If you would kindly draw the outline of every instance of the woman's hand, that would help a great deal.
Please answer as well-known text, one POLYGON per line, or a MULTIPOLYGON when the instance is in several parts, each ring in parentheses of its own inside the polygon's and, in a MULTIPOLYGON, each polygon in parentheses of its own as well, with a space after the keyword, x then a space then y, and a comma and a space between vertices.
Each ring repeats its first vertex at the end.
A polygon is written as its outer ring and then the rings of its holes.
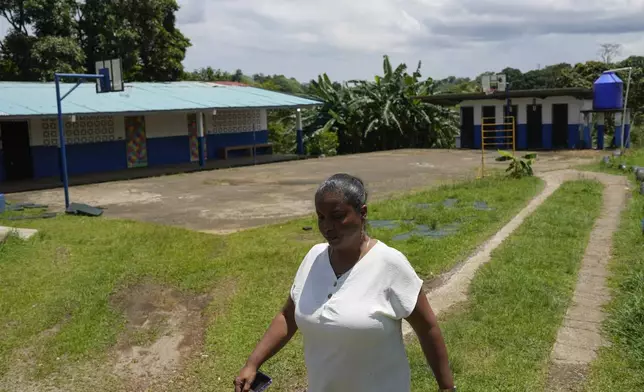
POLYGON ((256 377, 257 371, 257 367, 247 364, 240 370, 240 374, 236 377, 234 382, 235 386, 235 392, 247 392, 251 391, 251 386, 256 377))

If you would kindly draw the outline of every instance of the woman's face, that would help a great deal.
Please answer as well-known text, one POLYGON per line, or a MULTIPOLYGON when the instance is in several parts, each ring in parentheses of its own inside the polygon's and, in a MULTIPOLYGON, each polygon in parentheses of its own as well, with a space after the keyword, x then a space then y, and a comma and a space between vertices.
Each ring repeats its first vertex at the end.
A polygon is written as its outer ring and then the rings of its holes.
POLYGON ((348 248, 358 246, 362 240, 362 233, 367 210, 366 206, 362 207, 360 212, 356 211, 353 207, 345 202, 343 196, 338 192, 327 192, 315 198, 315 202, 318 219, 318 226, 321 233, 331 246, 335 248, 348 248))

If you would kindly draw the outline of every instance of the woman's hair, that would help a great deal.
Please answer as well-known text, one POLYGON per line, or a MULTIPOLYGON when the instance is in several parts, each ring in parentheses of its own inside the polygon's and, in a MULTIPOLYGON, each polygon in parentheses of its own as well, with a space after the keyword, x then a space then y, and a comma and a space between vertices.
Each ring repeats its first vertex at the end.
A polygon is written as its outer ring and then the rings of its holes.
POLYGON ((317 198, 327 193, 331 192, 342 195, 345 202, 359 212, 362 206, 366 205, 368 195, 362 180, 352 175, 342 173, 333 175, 321 184, 316 192, 315 197, 317 198))

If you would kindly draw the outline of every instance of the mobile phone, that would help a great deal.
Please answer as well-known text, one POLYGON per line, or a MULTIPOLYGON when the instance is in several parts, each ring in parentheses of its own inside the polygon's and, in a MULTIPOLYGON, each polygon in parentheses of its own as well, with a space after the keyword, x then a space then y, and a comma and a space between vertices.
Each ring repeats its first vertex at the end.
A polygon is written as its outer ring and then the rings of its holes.
POLYGON ((272 383, 272 379, 269 376, 259 371, 256 374, 256 375, 255 379, 251 386, 251 391, 254 392, 263 392, 267 390, 268 388, 272 383))

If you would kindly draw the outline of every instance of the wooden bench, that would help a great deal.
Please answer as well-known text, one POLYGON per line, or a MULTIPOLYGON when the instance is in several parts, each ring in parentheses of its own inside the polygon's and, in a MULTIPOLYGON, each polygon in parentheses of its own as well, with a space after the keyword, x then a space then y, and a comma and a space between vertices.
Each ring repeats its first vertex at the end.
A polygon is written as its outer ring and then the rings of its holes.
POLYGON ((228 153, 231 151, 248 151, 249 156, 257 156, 257 149, 261 149, 265 148, 270 149, 272 154, 272 143, 258 143, 260 144, 248 145, 243 145, 223 147, 222 151, 222 155, 224 160, 228 160, 228 153))

